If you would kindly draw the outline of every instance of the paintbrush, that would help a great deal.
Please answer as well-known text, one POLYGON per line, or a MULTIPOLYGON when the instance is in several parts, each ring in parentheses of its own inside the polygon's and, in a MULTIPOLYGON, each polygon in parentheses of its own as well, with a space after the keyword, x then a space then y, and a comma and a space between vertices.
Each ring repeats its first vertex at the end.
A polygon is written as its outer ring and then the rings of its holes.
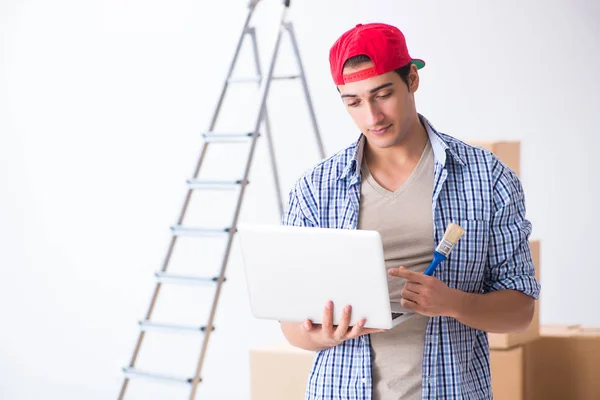
POLYGON ((438 245, 434 252, 434 257, 431 263, 425 271, 423 275, 432 275, 437 267, 442 261, 446 260, 449 254, 460 238, 464 235, 465 231, 463 228, 456 224, 450 223, 447 228, 444 235, 442 241, 438 245))

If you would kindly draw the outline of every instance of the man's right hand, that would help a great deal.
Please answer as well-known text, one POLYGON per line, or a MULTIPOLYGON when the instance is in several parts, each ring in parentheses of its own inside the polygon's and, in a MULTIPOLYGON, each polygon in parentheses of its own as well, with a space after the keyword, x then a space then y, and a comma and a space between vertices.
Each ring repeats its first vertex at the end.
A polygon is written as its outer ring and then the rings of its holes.
POLYGON ((322 324, 314 324, 309 320, 305 320, 302 324, 302 328, 310 337, 310 341, 316 344, 320 349, 324 349, 334 347, 346 340, 353 339, 366 334, 384 332, 385 329, 364 328, 366 320, 364 319, 359 320, 353 327, 349 326, 352 311, 351 306, 345 306, 342 313, 339 325, 333 326, 333 303, 329 300, 325 307, 322 324))

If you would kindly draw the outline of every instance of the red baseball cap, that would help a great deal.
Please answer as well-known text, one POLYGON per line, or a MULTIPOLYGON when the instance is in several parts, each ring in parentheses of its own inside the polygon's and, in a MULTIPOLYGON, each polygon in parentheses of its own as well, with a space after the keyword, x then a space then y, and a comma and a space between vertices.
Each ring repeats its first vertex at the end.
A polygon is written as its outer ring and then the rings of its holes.
POLYGON ((425 62, 420 59, 413 59, 409 54, 404 36, 400 30, 393 26, 381 23, 371 23, 369 24, 359 24, 342 35, 331 48, 329 57, 331 72, 336 85, 341 85, 386 73, 411 63, 415 64, 418 69, 425 67, 425 62), (343 75, 343 64, 349 59, 358 55, 367 55, 375 66, 354 73, 343 75))

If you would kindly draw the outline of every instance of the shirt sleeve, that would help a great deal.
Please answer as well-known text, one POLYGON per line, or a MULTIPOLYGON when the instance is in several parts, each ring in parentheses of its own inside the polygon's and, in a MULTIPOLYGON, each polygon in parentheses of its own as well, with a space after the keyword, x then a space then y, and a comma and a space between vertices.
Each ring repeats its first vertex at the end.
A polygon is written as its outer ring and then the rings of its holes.
POLYGON ((317 226, 306 215, 303 211, 303 208, 301 198, 298 193, 299 184, 296 184, 289 194, 288 202, 282 216, 282 225, 305 227, 312 227, 317 226))
POLYGON ((510 289, 519 291, 530 296, 535 299, 539 299, 540 285, 535 278, 535 271, 529 243, 532 225, 526 218, 526 212, 524 194, 521 183, 515 173, 494 157, 494 164, 492 168, 493 180, 494 213, 492 217, 490 228, 490 237, 484 287, 485 292, 510 289))

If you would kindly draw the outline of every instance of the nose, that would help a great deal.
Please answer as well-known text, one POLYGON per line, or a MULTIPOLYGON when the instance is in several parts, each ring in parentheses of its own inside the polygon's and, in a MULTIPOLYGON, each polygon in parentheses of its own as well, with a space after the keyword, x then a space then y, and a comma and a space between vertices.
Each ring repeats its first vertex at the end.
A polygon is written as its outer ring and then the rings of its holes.
POLYGON ((370 103, 372 104, 368 104, 367 111, 366 109, 367 117, 366 115, 367 120, 366 122, 372 127, 378 126, 385 118, 384 115, 376 104, 370 103))

